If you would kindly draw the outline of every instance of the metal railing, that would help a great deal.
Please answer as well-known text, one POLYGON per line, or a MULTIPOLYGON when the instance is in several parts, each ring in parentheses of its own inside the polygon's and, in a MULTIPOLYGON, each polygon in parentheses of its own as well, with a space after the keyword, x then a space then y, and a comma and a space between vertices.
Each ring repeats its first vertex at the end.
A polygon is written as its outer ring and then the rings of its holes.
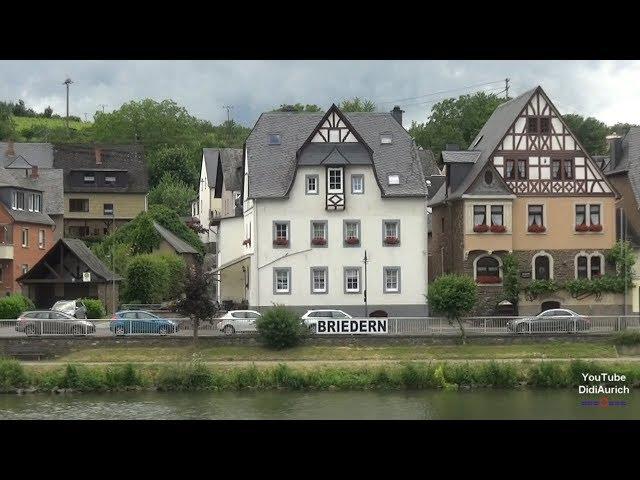
MULTIPOLYGON (((174 336, 193 336, 193 325, 190 319, 169 314, 165 318, 153 319, 50 319, 24 318, 16 320, 0 320, 0 337, 31 336, 96 336, 101 337, 139 335, 174 336)), ((467 317, 462 319, 466 336, 505 335, 568 334, 584 334, 588 335, 609 334, 622 331, 640 330, 640 315, 617 316, 553 317, 542 321, 533 317, 467 317)), ((389 317, 387 335, 430 336, 456 336, 461 334, 456 320, 450 323, 446 318, 434 317, 389 317)), ((199 335, 212 336, 255 332, 255 323, 242 319, 225 319, 222 326, 233 325, 222 332, 219 328, 220 318, 214 318, 200 322, 198 329, 199 335)))

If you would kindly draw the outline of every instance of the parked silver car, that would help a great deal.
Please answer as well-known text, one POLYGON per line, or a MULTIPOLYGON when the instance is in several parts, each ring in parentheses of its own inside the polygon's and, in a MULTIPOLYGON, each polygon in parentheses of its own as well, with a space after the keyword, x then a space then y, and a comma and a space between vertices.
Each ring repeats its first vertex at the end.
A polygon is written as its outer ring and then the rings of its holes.
POLYGON ((554 333, 563 332, 570 333, 589 330, 591 327, 591 322, 583 316, 571 310, 565 309, 550 309, 535 316, 520 318, 508 321, 506 325, 508 330, 517 334, 534 333, 554 333))
POLYGON ((232 310, 223 315, 217 325, 219 330, 227 335, 231 335, 237 332, 253 332, 257 331, 255 321, 262 316, 258 311, 244 310, 232 310))
POLYGON ((96 327, 93 323, 84 319, 78 319, 63 312, 55 311, 46 310, 42 311, 33 311, 23 312, 17 320, 15 328, 17 332, 24 332, 27 336, 52 334, 55 335, 85 335, 95 333, 96 327))
POLYGON ((328 318, 345 319, 349 319, 353 318, 353 317, 341 310, 327 309, 321 309, 317 310, 308 310, 301 318, 304 324, 311 332, 315 333, 317 328, 317 324, 318 318, 328 318))

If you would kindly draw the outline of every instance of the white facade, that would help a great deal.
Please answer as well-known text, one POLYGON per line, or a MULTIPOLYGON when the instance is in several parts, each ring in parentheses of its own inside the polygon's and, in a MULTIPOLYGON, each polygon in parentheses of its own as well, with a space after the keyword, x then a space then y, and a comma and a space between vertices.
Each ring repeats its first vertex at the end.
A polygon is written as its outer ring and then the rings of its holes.
MULTIPOLYGON (((397 315, 423 315, 426 310, 426 221, 423 198, 382 198, 371 165, 346 165, 344 169, 345 210, 327 210, 325 206, 327 189, 327 168, 323 166, 299 166, 288 198, 247 200, 245 195, 244 240, 251 239, 251 244, 243 247, 242 255, 251 254, 248 300, 251 307, 268 307, 276 303, 303 309, 333 306, 360 316, 365 314, 364 295, 364 255, 366 249, 368 260, 366 276, 368 311, 381 310, 397 315), (360 246, 345 246, 345 220, 360 221, 360 246), (383 243, 383 222, 385 221, 399 221, 399 245, 387 245, 383 243), (274 222, 289 222, 289 245, 285 249, 274 245, 274 222), (327 222, 327 246, 311 245, 313 221, 327 222), (326 268, 326 293, 313 292, 311 267, 326 268), (345 267, 359 268, 359 293, 347 293, 345 285, 345 267), (289 293, 279 293, 275 287, 275 275, 278 271, 289 270, 289 293), (305 183, 308 175, 318 175, 317 194, 308 194, 305 183), (362 176, 364 187, 362 194, 352 193, 352 176, 362 176), (392 291, 385 292, 384 267, 398 268, 388 274, 392 291)), ((355 186, 360 187, 362 181, 358 178, 355 186)))
POLYGON ((215 188, 209 186, 209 182, 204 155, 203 154, 201 165, 201 170, 199 186, 199 195, 198 199, 192 206, 192 216, 199 219, 200 223, 204 228, 208 229, 208 233, 199 234, 201 241, 206 244, 217 241, 217 227, 210 227, 210 212, 215 211, 220 211, 221 205, 221 198, 215 198, 215 188))

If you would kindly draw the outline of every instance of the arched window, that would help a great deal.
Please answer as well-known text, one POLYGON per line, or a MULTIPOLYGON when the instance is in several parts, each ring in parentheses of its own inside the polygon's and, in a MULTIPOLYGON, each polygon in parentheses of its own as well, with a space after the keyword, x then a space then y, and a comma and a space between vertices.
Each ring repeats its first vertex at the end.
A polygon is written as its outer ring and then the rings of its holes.
POLYGON ((601 256, 597 255, 592 255, 590 258, 590 274, 591 278, 597 277, 601 275, 602 273, 602 260, 601 256))
POLYGON ((532 262, 533 278, 536 280, 548 280, 553 279, 553 260, 551 256, 546 252, 542 251, 533 256, 532 262))
POLYGON ((585 255, 580 255, 576 257, 577 268, 576 275, 577 279, 584 279, 588 278, 589 274, 588 269, 588 257, 585 255))
POLYGON ((475 264, 475 272, 476 282, 480 284, 495 284, 501 282, 500 267, 500 262, 496 257, 485 255, 476 259, 475 264))
POLYGON ((589 254, 584 251, 580 251, 575 257, 574 264, 575 262, 575 277, 578 279, 588 279, 595 278, 604 274, 605 267, 604 256, 603 254, 597 251, 589 254))

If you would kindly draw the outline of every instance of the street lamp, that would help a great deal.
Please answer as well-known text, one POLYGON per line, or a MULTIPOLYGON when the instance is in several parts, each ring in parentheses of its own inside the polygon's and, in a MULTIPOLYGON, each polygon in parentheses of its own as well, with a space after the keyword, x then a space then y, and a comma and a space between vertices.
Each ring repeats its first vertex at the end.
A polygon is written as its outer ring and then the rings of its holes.
POLYGON ((429 189, 431 185, 431 181, 426 179, 425 184, 425 217, 426 233, 426 250, 425 248, 426 256, 425 266, 426 278, 426 291, 427 317, 430 313, 428 299, 429 277, 429 267, 428 263, 429 259, 428 255, 429 255, 428 245, 429 241, 429 228, 428 224, 429 220, 429 189))

